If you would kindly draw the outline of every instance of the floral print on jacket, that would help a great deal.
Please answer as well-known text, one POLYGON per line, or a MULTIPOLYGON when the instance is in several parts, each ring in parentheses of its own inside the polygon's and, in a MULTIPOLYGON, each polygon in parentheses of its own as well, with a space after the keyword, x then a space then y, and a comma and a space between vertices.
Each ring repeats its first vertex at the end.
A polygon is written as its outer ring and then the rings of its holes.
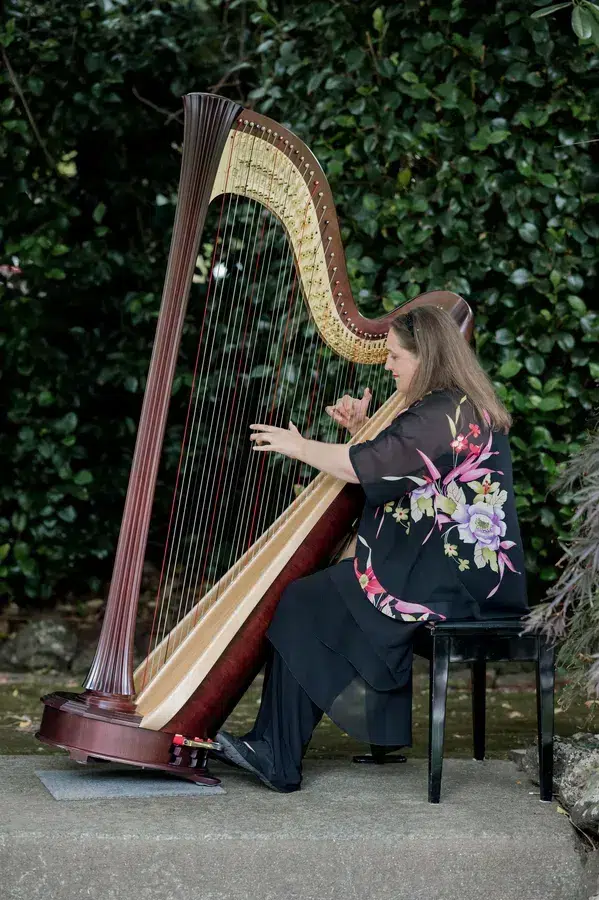
MULTIPOLYGON (((489 428, 488 437, 481 443, 481 427, 475 423, 469 423, 468 429, 460 425, 463 405, 468 398, 462 396, 453 418, 448 415, 448 451, 452 452, 453 463, 449 471, 443 476, 432 460, 418 448, 424 471, 422 475, 382 476, 385 481, 405 481, 411 486, 400 499, 385 503, 374 512, 380 518, 376 538, 388 517, 408 535, 412 524, 428 518, 431 526, 422 543, 426 543, 436 530, 440 532, 446 557, 458 566, 460 572, 489 567, 498 577, 497 582, 487 595, 488 600, 498 591, 507 570, 520 575, 509 558, 509 550, 516 545, 507 534, 503 507, 507 499, 507 492, 501 486, 502 471, 491 467, 492 457, 498 454, 493 449, 493 434, 488 413, 483 414, 489 428)), ((371 561, 372 551, 365 539, 359 535, 360 540, 368 549, 367 569, 360 573, 357 557, 354 561, 355 573, 369 600, 383 613, 407 621, 420 621, 446 618, 427 607, 403 601, 387 593, 374 574, 371 561)))

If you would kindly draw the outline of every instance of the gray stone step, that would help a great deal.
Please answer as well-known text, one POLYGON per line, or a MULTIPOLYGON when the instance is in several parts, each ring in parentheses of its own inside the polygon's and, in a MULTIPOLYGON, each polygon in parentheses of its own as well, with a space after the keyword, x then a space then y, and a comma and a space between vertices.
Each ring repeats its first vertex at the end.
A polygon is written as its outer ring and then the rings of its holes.
POLYGON ((212 770, 222 778, 226 794, 98 800, 55 801, 34 773, 36 769, 67 768, 74 765, 61 757, 24 756, 0 758, 0 899, 5 900, 188 900, 366 900, 586 900, 581 887, 583 866, 574 829, 553 803, 540 803, 537 791, 511 761, 445 760, 440 805, 427 803, 427 763, 422 758, 387 767, 356 766, 347 761, 306 761, 304 789, 291 795, 275 794, 244 773, 216 764, 212 770))

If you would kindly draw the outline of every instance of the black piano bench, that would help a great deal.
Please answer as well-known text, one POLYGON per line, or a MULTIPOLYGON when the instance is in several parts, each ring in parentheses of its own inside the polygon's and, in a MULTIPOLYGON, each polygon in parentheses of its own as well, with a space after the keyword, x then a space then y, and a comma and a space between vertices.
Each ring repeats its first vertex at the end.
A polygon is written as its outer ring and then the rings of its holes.
MULTIPOLYGON (((427 624, 416 632, 413 652, 430 660, 428 778, 428 802, 440 803, 449 665, 454 662, 469 663, 471 668, 473 730, 473 752, 475 761, 485 759, 486 682, 486 661, 536 661, 536 685, 540 796, 541 801, 552 801, 555 667, 555 649, 543 636, 531 633, 523 634, 523 626, 520 618, 479 620, 458 620, 427 624)), ((371 746, 371 755, 354 757, 355 762, 371 762, 381 764, 406 761, 404 756, 385 756, 398 748, 371 746)))

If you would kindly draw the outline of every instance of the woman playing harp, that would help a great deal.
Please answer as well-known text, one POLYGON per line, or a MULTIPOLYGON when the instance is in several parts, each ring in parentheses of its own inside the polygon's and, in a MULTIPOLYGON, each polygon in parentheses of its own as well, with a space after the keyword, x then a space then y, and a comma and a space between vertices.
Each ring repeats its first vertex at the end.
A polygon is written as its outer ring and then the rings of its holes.
MULTIPOLYGON (((156 768, 209 784, 216 782, 204 765, 213 738, 261 667, 269 624, 282 595, 286 598, 269 635, 292 669, 293 655, 316 648, 313 672, 330 679, 327 694, 313 693, 299 663, 293 673, 316 705, 350 730, 381 744, 406 743, 397 723, 406 719, 379 714, 378 707, 400 703, 407 670, 405 640, 414 622, 452 600, 452 611, 488 596, 500 608, 504 592, 492 584, 478 588, 479 576, 521 578, 505 568, 523 571, 504 478, 483 481, 496 459, 483 442, 489 431, 484 408, 498 431, 508 423, 490 388, 463 363, 469 351, 455 329, 470 334, 473 316, 467 302, 451 291, 429 291, 409 301, 403 310, 442 307, 457 326, 414 312, 417 331, 387 336, 396 312, 372 319, 362 316, 354 301, 331 190, 316 157, 296 135, 274 121, 213 94, 187 94, 180 186, 168 264, 107 604, 96 653, 82 692, 47 695, 38 737, 82 760, 101 758, 156 768), (138 600, 150 533, 164 548, 150 631, 145 658, 134 667, 138 600), (350 442, 362 441, 355 449, 331 446, 338 414, 328 419, 323 408, 341 394, 359 394, 366 383, 371 386, 373 412, 350 442), (397 341, 419 363, 408 396, 409 409, 397 419, 403 397, 379 384, 388 341, 397 341), (329 562, 364 504, 360 481, 367 497, 356 558, 301 582, 329 562), (431 553, 439 550, 447 571, 437 585, 417 585, 431 553), (440 477, 463 460, 481 497, 459 481, 445 485, 440 477), (199 286, 188 313, 198 317, 198 350, 187 345, 185 327, 191 284, 199 286), (336 711, 361 695, 368 726, 355 724, 336 711), (191 385, 186 411, 172 407, 178 384, 191 385), (415 443, 414 426, 435 410, 435 424, 415 443), (320 443, 305 442, 284 427, 290 420, 320 443), (483 518, 470 516, 484 503, 490 528, 500 531, 485 538, 483 518), (297 642, 283 646, 282 632, 294 628, 298 616, 297 642), (175 460, 174 484, 167 503, 162 490, 175 460), (246 438, 251 422, 268 423, 251 443, 246 438), (174 451, 166 420, 181 434, 181 449, 174 451), (356 642, 366 648, 363 663, 350 651, 356 642), (480 475, 472 465, 475 445, 481 448, 480 475), (452 420, 450 457, 446 461, 448 414, 452 420), (331 595, 317 605, 314 600, 324 584, 331 595), (309 462, 322 470, 309 482, 309 462), (252 452, 252 445, 285 453, 252 452), (470 556, 456 550, 468 543, 470 556)), ((299 783, 299 756, 294 770, 277 763, 271 774, 281 787, 299 783)), ((388 361, 407 387, 403 354, 388 361)))
MULTIPOLYGON (((415 633, 424 623, 451 619, 520 616, 528 612, 522 546, 516 511, 508 435, 511 419, 453 319, 441 309, 421 306, 395 320, 387 338, 386 368, 407 400, 403 411, 373 440, 351 445, 306 440, 291 423, 288 429, 258 424, 251 426, 255 451, 280 453, 351 483, 361 483, 366 498, 351 558, 290 584, 283 595, 267 633, 271 647, 260 709, 252 730, 240 739, 222 731, 217 735, 225 759, 256 774, 268 786, 284 793, 300 789, 302 759, 313 731, 324 712, 352 737, 378 746, 411 746, 412 646, 415 633)), ((365 420, 367 396, 360 401, 346 397, 328 411, 333 418, 354 433, 365 420)))

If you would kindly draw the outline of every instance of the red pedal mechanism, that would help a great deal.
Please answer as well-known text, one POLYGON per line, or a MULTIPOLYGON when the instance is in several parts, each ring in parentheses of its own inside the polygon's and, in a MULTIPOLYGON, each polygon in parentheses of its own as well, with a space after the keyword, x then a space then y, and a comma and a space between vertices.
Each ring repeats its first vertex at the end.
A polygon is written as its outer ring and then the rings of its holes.
POLYGON ((193 739, 188 738, 181 734, 175 734, 172 741, 173 745, 194 748, 199 748, 209 750, 220 750, 221 746, 218 742, 214 741, 209 738, 204 738, 194 737, 193 739))

